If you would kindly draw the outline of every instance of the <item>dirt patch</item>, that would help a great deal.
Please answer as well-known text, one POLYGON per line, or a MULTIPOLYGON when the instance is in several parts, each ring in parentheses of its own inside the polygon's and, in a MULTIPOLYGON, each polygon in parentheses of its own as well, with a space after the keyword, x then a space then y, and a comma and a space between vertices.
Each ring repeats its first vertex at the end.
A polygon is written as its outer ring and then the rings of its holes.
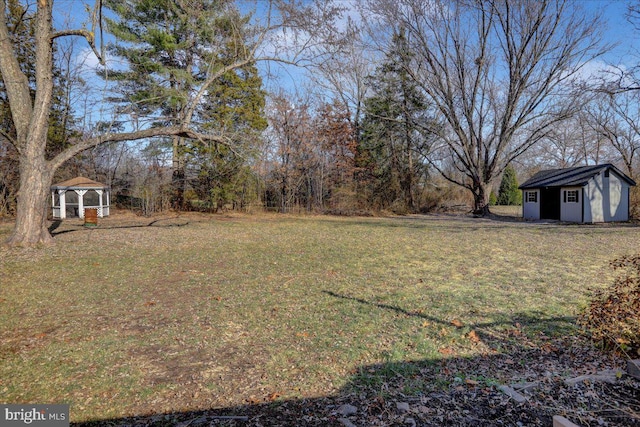
POLYGON ((230 405, 238 401, 238 395, 250 399, 253 395, 260 400, 270 392, 261 383, 259 367, 265 358, 262 349, 250 341, 240 325, 229 322, 216 329, 223 332, 215 336, 216 344, 208 343, 202 346, 193 343, 177 342, 173 345, 149 345, 130 350, 128 363, 135 365, 145 374, 138 386, 142 389, 159 389, 153 401, 144 400, 131 406, 130 410, 134 413, 153 413, 192 410, 211 406, 212 402, 219 406, 230 405))

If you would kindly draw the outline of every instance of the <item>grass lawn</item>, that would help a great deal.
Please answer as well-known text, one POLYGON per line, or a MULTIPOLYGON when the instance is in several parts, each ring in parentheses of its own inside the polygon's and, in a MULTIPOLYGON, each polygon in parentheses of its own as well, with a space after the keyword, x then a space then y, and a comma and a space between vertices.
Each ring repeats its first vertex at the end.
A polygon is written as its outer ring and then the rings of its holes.
MULTIPOLYGON (((0 249, 0 402, 70 403, 73 422, 141 414, 202 409, 281 399, 321 396, 343 391, 362 370, 372 365, 411 362, 437 363, 445 358, 471 358, 502 351, 501 340, 517 327, 531 338, 575 333, 573 318, 587 299, 587 288, 611 283, 610 259, 637 251, 640 228, 632 225, 587 225, 539 224, 448 216, 413 216, 390 218, 337 218, 333 217, 169 215, 151 219, 122 214, 100 220, 98 228, 83 228, 79 220, 64 221, 55 231, 55 246, 35 249, 0 249)), ((0 223, 0 241, 8 237, 12 223, 0 223)))

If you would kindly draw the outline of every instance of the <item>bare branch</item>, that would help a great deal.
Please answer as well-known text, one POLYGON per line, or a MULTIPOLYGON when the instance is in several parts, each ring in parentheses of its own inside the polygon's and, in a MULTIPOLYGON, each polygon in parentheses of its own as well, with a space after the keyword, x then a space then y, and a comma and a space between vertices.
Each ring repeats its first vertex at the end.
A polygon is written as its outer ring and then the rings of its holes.
POLYGON ((230 144, 228 140, 220 136, 201 133, 183 126, 173 126, 171 127, 151 128, 132 132, 112 133, 107 133, 81 140, 67 148, 64 152, 60 153, 49 162, 53 168, 59 167, 65 162, 83 151, 105 143, 113 142, 132 141, 157 137, 167 137, 174 136, 188 138, 201 141, 208 141, 226 145, 230 144))

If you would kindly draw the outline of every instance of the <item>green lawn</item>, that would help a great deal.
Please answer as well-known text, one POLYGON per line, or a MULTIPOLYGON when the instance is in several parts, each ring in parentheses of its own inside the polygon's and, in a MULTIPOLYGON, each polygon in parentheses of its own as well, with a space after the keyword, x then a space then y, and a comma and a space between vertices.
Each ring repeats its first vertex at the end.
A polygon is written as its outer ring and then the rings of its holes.
MULTIPOLYGON (((148 219, 119 215, 100 220, 98 228, 83 228, 79 221, 68 220, 56 229, 55 246, 35 249, 0 249, 0 402, 70 403, 72 421, 236 405, 279 398, 313 397, 339 392, 365 367, 375 364, 473 357, 502 351, 501 341, 516 325, 531 337, 575 333, 572 319, 586 300, 587 288, 611 283, 610 259, 637 251, 640 228, 629 225, 586 226, 498 221, 449 216, 366 218, 190 215, 148 219)), ((7 237, 11 224, 0 222, 0 240, 7 237)))

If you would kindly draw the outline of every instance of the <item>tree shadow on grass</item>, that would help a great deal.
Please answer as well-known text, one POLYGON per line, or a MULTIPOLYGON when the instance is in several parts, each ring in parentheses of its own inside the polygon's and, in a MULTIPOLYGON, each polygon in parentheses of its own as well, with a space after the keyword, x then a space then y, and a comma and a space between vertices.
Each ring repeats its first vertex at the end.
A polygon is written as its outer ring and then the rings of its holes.
MULTIPOLYGON (((522 313, 512 316, 499 316, 495 321, 470 324, 465 326, 475 331, 486 339, 496 340, 487 331, 491 328, 499 326, 512 325, 524 325, 528 327, 531 332, 548 333, 556 335, 565 335, 575 332, 575 317, 569 316, 545 317, 544 313, 537 311, 522 313)), ((424 313, 425 312, 410 311, 398 306, 369 301, 356 297, 340 294, 330 291, 322 291, 322 292, 335 298, 357 302, 361 304, 392 311, 411 317, 417 317, 438 324, 445 326, 452 326, 451 321, 446 321, 424 313)))
POLYGON ((74 228, 63 229, 65 230, 56 231, 61 225, 64 222, 60 220, 53 221, 51 225, 48 229, 51 235, 55 237, 55 236, 74 232, 89 231, 98 229, 102 230, 121 229, 131 229, 140 228, 157 227, 162 228, 181 227, 189 225, 191 221, 187 221, 175 223, 162 223, 165 221, 169 221, 181 218, 177 215, 176 217, 155 219, 147 223, 120 225, 99 225, 96 227, 87 227, 81 224, 75 224, 71 226, 74 228))
MULTIPOLYGON (((277 395, 235 406, 169 413, 152 413, 139 416, 97 420, 71 424, 87 426, 345 426, 551 426, 553 415, 563 415, 581 426, 602 425, 640 426, 640 381, 627 377, 621 377, 612 383, 585 381, 573 386, 564 383, 565 379, 598 372, 620 366, 622 360, 595 350, 583 337, 575 336, 576 329, 570 317, 543 318, 530 313, 520 314, 490 322, 465 325, 476 334, 472 341, 484 349, 469 357, 456 354, 455 349, 441 348, 442 357, 408 361, 391 361, 357 367, 346 385, 339 392, 319 397, 280 400, 277 395), (525 400, 519 401, 499 388, 505 385, 525 400), (495 333, 497 326, 505 327, 503 333, 495 333), (554 339, 545 333, 555 333, 554 339)), ((451 322, 389 304, 382 304, 325 290, 330 296, 409 316, 419 317, 442 326, 455 327, 451 322)), ((189 402, 177 402, 176 406, 189 406, 189 402)))

